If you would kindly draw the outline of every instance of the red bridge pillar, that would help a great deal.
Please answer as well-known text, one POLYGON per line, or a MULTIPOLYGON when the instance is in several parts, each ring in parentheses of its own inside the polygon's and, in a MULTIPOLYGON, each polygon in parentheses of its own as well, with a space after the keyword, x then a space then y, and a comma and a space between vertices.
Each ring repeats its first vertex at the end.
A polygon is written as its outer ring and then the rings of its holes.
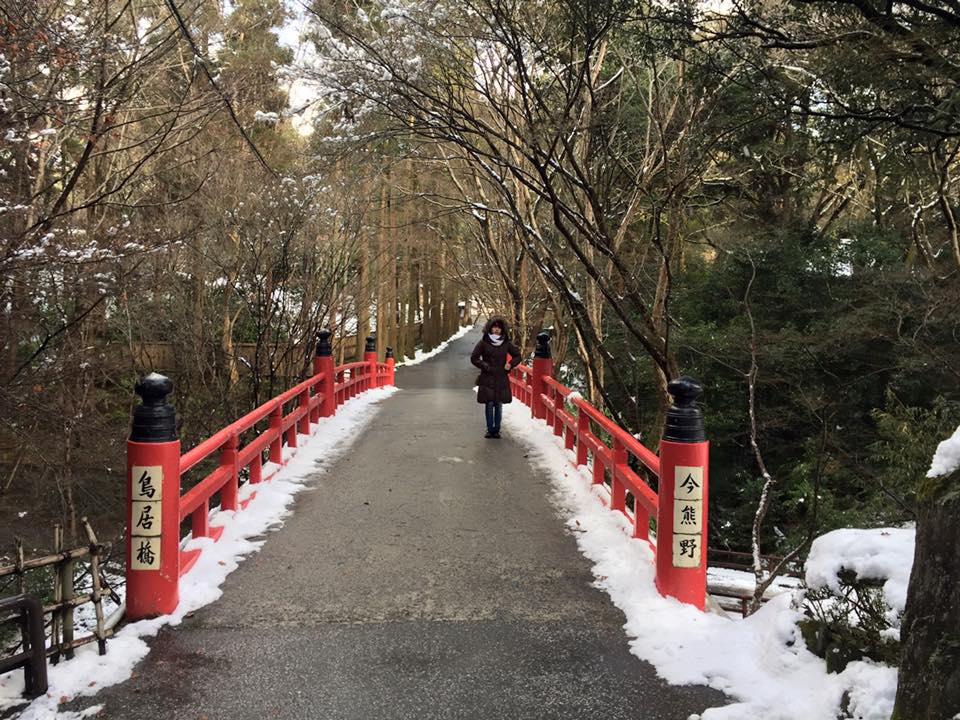
POLYGON ((393 350, 393 348, 388 346, 386 349, 385 361, 387 366, 387 372, 385 384, 389 386, 395 386, 395 360, 393 350))
POLYGON ((316 355, 314 361, 314 374, 324 376, 319 388, 323 395, 319 410, 319 417, 329 417, 335 415, 337 403, 336 398, 336 376, 335 367, 330 340, 331 332, 326 329, 320 331, 316 348, 316 355))
POLYGON ((374 336, 367 336, 366 341, 364 355, 364 362, 368 365, 364 370, 365 377, 361 387, 361 392, 378 387, 377 368, 378 359, 376 349, 376 342, 374 336))
POLYGON ((657 527, 656 584, 660 593, 704 609, 706 594, 709 444, 705 436, 702 410, 695 404, 703 389, 700 383, 688 376, 669 382, 668 389, 674 401, 668 410, 660 450, 660 468, 657 527))
POLYGON ((531 404, 531 413, 533 418, 542 419, 546 418, 546 410, 541 395, 546 389, 543 381, 543 377, 552 377, 553 364, 549 342, 550 337, 548 332, 543 331, 537 335, 537 342, 532 366, 531 389, 532 393, 531 404))
POLYGON ((173 386, 172 382, 162 375, 151 373, 136 383, 135 389, 143 403, 134 409, 131 433, 127 445, 127 485, 126 618, 133 620, 171 613, 179 602, 180 553, 179 539, 180 463, 180 442, 177 434, 175 409, 165 401, 173 386))

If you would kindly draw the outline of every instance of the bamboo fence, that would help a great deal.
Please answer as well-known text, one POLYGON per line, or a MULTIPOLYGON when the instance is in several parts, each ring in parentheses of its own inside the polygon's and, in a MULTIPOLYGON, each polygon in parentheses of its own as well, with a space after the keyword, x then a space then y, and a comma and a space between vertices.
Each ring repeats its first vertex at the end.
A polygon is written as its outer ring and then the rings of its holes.
MULTIPOLYGON (((54 553, 43 557, 25 559, 22 542, 18 539, 15 544, 14 564, 0 567, 0 581, 11 577, 19 595, 29 592, 28 575, 41 572, 47 568, 53 569, 50 575, 51 593, 42 597, 47 637, 47 657, 55 664, 62 658, 70 659, 78 647, 95 642, 101 655, 106 654, 106 640, 114 634, 104 614, 104 600, 109 597, 120 606, 121 599, 104 576, 103 562, 110 548, 110 544, 101 544, 87 518, 83 518, 82 523, 88 539, 88 545, 71 549, 65 548, 63 527, 57 524, 54 529, 54 553), (78 636, 75 625, 74 609, 92 603, 96 622, 91 633, 78 636), (89 589, 78 589, 78 583, 83 583, 89 575, 89 589), (77 563, 87 567, 77 576, 77 563)), ((0 656, 13 655, 19 651, 20 643, 15 641, 11 647, 0 647, 0 656)), ((10 620, 0 617, 0 624, 10 620)))

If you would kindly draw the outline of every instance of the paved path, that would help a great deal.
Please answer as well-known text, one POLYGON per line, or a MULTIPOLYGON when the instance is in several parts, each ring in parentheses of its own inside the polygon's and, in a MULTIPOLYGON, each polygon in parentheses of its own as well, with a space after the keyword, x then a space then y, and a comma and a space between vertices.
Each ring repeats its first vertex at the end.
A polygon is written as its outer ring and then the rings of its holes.
POLYGON ((653 668, 629 654, 622 615, 602 592, 591 587, 591 569, 548 500, 549 480, 532 469, 521 447, 509 439, 484 440, 482 412, 470 390, 476 373, 469 365, 469 353, 480 334, 474 331, 432 360, 396 373, 402 392, 388 399, 360 441, 308 490, 297 496, 293 517, 226 580, 223 597, 175 628, 162 630, 134 679, 82 702, 82 707, 104 702, 102 717, 121 720, 376 719, 533 718, 681 720, 725 700, 718 692, 702 687, 670 687, 657 678, 653 668))

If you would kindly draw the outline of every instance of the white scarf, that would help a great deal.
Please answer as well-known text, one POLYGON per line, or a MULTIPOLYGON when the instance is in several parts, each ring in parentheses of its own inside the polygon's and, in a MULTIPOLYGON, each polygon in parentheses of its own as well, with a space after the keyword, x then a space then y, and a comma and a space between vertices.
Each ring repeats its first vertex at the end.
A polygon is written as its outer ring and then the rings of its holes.
POLYGON ((499 347, 504 341, 504 337, 502 334, 498 336, 488 333, 487 336, 489 340, 495 347, 499 347))

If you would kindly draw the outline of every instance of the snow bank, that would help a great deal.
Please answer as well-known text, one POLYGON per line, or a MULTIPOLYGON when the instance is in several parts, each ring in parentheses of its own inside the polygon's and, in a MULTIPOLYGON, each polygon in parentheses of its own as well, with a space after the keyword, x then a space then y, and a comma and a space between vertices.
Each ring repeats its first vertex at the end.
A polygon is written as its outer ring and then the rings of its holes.
POLYGON ((884 580, 883 591, 887 604, 898 614, 904 611, 909 580, 914 554, 915 528, 882 528, 878 529, 840 529, 816 538, 812 544, 806 564, 806 584, 812 588, 827 588, 839 595, 841 590, 839 576, 841 570, 853 571, 859 579, 884 580))
POLYGON ((644 541, 631 539, 628 521, 621 515, 608 511, 592 488, 589 472, 571 466, 571 456, 545 425, 531 423, 527 407, 517 403, 504 406, 505 430, 529 449, 530 462, 546 471, 553 481, 554 498, 584 555, 592 561, 596 586, 604 590, 627 617, 625 627, 633 654, 655 666, 659 675, 672 684, 707 684, 722 691, 735 700, 732 704, 705 711, 701 720, 835 720, 843 693, 850 692, 850 709, 859 720, 889 720, 896 686, 896 669, 867 662, 853 662, 840 674, 827 674, 824 661, 807 650, 796 625, 803 615, 791 594, 779 594, 748 619, 736 619, 699 611, 691 606, 660 596, 654 585, 653 553, 644 541))
MULTIPOLYGON (((19 720, 44 720, 55 715, 63 720, 75 720, 89 715, 93 707, 82 712, 57 712, 59 704, 75 697, 95 694, 100 688, 125 681, 130 677, 134 667, 150 651, 145 639, 154 636, 164 625, 179 625, 185 616, 218 599, 222 593, 221 585, 244 557, 258 550, 264 543, 263 534, 282 526, 295 495, 305 488, 311 478, 328 470, 333 460, 349 448, 377 412, 377 404, 398 390, 391 387, 367 391, 337 409, 337 415, 324 419, 312 428, 313 435, 270 481, 254 486, 248 484, 241 487, 241 499, 257 493, 242 512, 222 511, 211 515, 212 524, 225 526, 219 542, 204 537, 190 540, 185 547, 203 549, 198 561, 181 580, 179 605, 172 614, 125 625, 108 643, 108 653, 101 658, 90 644, 78 650, 74 659, 49 667, 49 691, 23 709, 19 720)), ((23 674, 20 670, 0 676, 0 711, 22 703, 23 674)))
POLYGON ((928 477, 936 477, 949 474, 960 467, 960 426, 951 437, 939 443, 936 451, 932 460, 931 466, 927 474, 928 477))
POLYGON ((420 349, 416 350, 415 356, 411 359, 396 362, 395 367, 411 366, 419 364, 433 357, 446 349, 450 343, 462 337, 472 330, 474 326, 462 326, 459 331, 430 351, 426 352, 420 349))

